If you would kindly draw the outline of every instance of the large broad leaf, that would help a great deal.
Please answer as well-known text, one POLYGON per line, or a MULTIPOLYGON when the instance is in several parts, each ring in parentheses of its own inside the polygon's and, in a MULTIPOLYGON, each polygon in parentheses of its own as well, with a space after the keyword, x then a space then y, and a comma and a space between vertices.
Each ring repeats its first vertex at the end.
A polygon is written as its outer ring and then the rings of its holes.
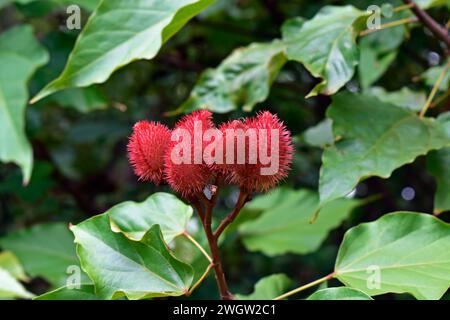
POLYGON ((275 275, 268 276, 258 281, 255 285, 254 290, 251 294, 247 295, 243 295, 239 294, 235 297, 240 300, 269 300, 273 299, 282 294, 288 289, 291 284, 291 280, 287 276, 283 274, 273 274, 275 275))
POLYGON ((254 105, 265 100, 269 94, 271 84, 286 61, 284 53, 284 45, 280 40, 276 40, 270 43, 254 43, 247 47, 236 50, 215 69, 210 69, 204 72, 197 83, 188 99, 179 109, 180 111, 189 112, 196 109, 207 109, 214 112, 223 113, 238 109, 242 109, 245 111, 251 111, 254 105))
POLYGON ((0 35, 0 145, 0 161, 7 162, 13 162, 21 167, 23 174, 24 183, 28 183, 31 176, 33 159, 31 147, 26 137, 25 130, 24 116, 28 98, 27 85, 28 80, 37 68, 45 64, 48 59, 48 55, 44 48, 37 42, 33 34, 33 29, 29 26, 18 26, 0 35))
POLYGON ((390 292, 395 293, 409 293, 418 299, 438 299, 446 292, 450 285, 450 225, 428 214, 405 212, 399 212, 386 215, 374 222, 362 224, 349 230, 345 235, 338 254, 335 267, 335 276, 348 286, 361 290, 370 295, 377 295, 390 292))
POLYGON ((351 6, 326 6, 319 11, 314 18, 302 24, 297 28, 291 26, 289 20, 283 28, 283 38, 286 42, 288 59, 297 61, 303 64, 308 71, 315 77, 322 78, 322 81, 310 92, 308 96, 314 96, 318 94, 325 94, 330 95, 335 93, 351 79, 354 73, 358 60, 358 50, 355 41, 357 35, 364 27, 362 23, 367 14, 351 6))
POLYGON ((364 89, 369 87, 373 83, 376 81, 384 74, 395 59, 397 55, 397 51, 390 51, 386 53, 381 53, 376 50, 377 47, 372 47, 366 39, 362 39, 360 47, 360 58, 358 70, 358 73, 361 85, 364 89))
POLYGON ((438 214, 444 211, 450 211, 450 148, 446 148, 429 154, 427 161, 427 166, 429 170, 433 175, 436 180, 437 184, 437 188, 434 203, 434 212, 438 214))
MULTIPOLYGON (((450 148, 445 148, 434 152, 430 153, 427 159, 427 165, 429 170, 435 178, 437 183, 437 188, 434 203, 434 212, 437 214, 450 210, 450 148)), ((450 137, 450 112, 439 114, 438 120, 442 125, 444 127, 448 137, 450 137)))
POLYGON ((326 205, 321 212, 321 218, 311 225, 310 221, 311 217, 317 209, 319 204, 319 197, 315 192, 304 190, 298 190, 282 189, 283 197, 283 201, 279 202, 265 211, 256 219, 243 223, 239 228, 244 243, 247 249, 251 251, 261 251, 265 254, 270 256, 282 254, 289 252, 303 254, 315 251, 325 239, 330 231, 340 225, 345 218, 349 215, 353 208, 359 204, 359 201, 348 199, 340 199, 326 205))
POLYGON ((0 240, 0 246, 14 253, 23 265, 27 273, 31 276, 40 276, 46 279, 56 286, 65 285, 69 275, 68 271, 68 267, 73 266, 79 266, 72 235, 65 224, 56 223, 54 224, 43 224, 34 226, 28 229, 23 229, 8 235, 0 240))
POLYGON ((157 53, 163 44, 194 16, 211 4, 215 0, 180 0, 166 1, 144 0, 108 0, 101 2, 94 12, 80 35, 63 72, 58 78, 49 84, 34 98, 33 102, 41 99, 57 91, 72 87, 85 87, 95 83, 104 83, 115 70, 135 60, 142 59, 152 59, 157 53))
POLYGON ((145 234, 153 225, 158 224, 160 227, 165 241, 168 243, 178 236, 182 234, 186 231, 187 224, 193 213, 192 207, 185 204, 174 195, 166 193, 156 193, 147 198, 144 202, 139 203, 128 201, 115 206, 106 212, 110 217, 112 229, 118 232, 123 232, 129 239, 140 241, 145 234))
POLYGON ((421 110, 426 101, 426 94, 422 91, 414 91, 406 87, 404 87, 398 91, 394 91, 388 92, 384 88, 380 87, 373 87, 364 92, 368 94, 378 98, 380 101, 390 103, 403 108, 416 112, 421 110))
POLYGON ((13 253, 8 251, 5 251, 0 253, 0 268, 6 271, 12 276, 16 279, 23 281, 27 281, 28 279, 23 268, 18 259, 13 253))
POLYGON ((307 300, 374 300, 365 293, 359 290, 351 288, 345 287, 337 287, 335 288, 330 288, 322 289, 317 291, 307 298, 307 300))
POLYGON ((99 300, 95 293, 95 289, 94 285, 90 284, 83 284, 78 288, 74 288, 66 286, 62 287, 50 292, 48 292, 33 299, 35 300, 99 300))
POLYGON ((0 298, 32 298, 34 295, 29 292, 9 273, 5 269, 0 268, 0 298))
MULTIPOLYGON (((80 112, 90 112, 90 111, 106 109, 111 103, 105 95, 100 89, 98 85, 94 85, 84 88, 70 88, 59 92, 46 98, 41 100, 36 104, 36 108, 48 108, 48 105, 53 104, 68 108, 73 108, 80 112)), ((34 80, 34 85, 38 87, 42 87, 58 76, 62 71, 73 47, 75 42, 74 36, 69 33, 56 32, 52 32, 46 34, 42 40, 45 44, 51 54, 50 60, 45 69, 41 70, 34 80)))
POLYGON ((372 176, 388 178, 395 169, 405 164, 410 163, 417 157, 425 154, 434 149, 438 149, 450 145, 450 139, 440 122, 430 118, 420 118, 417 114, 391 104, 382 102, 373 96, 342 93, 333 97, 333 102, 326 115, 333 120, 333 126, 334 136, 343 138, 324 151, 320 176, 320 192, 321 204, 349 194, 360 180, 372 176))
POLYGON ((141 242, 137 242, 129 239, 120 233, 115 233, 111 231, 108 215, 104 214, 87 220, 78 225, 71 227, 77 244, 77 251, 83 268, 94 283, 97 296, 101 299, 117 298, 125 295, 130 299, 139 299, 166 296, 180 296, 187 292, 192 281, 193 271, 190 266, 176 259, 168 249, 163 240, 159 226, 155 225, 146 233, 141 242))

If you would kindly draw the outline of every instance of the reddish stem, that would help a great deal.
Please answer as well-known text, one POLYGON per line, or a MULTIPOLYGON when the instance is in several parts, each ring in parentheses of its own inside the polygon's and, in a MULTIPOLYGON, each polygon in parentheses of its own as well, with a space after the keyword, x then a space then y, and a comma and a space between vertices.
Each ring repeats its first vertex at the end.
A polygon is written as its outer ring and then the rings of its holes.
POLYGON ((446 28, 442 26, 437 22, 430 16, 412 0, 403 0, 404 4, 411 5, 411 10, 417 17, 422 24, 432 32, 434 36, 445 43, 448 49, 450 49, 450 37, 446 28))
POLYGON ((203 225, 210 249, 212 258, 212 263, 215 273, 215 275, 220 294, 222 300, 231 300, 234 298, 229 291, 225 276, 223 269, 217 241, 217 238, 214 236, 211 225, 212 215, 212 211, 215 202, 215 198, 214 198, 204 204, 206 209, 204 216, 203 225))
POLYGON ((231 213, 225 217, 216 230, 214 234, 214 238, 215 237, 217 241, 219 237, 229 224, 231 224, 238 215, 245 204, 248 201, 249 197, 248 193, 245 192, 241 190, 239 196, 238 200, 235 206, 235 207, 231 213))
POLYGON ((212 263, 212 267, 214 268, 216 280, 220 293, 221 299, 226 300, 232 300, 233 296, 229 291, 224 272, 218 246, 218 239, 220 235, 225 229, 237 216, 242 208, 249 199, 249 195, 241 190, 238 200, 232 212, 226 217, 223 220, 220 224, 215 233, 212 231, 212 212, 217 200, 219 192, 218 186, 221 180, 221 176, 218 176, 215 182, 214 189, 210 200, 203 193, 198 195, 198 200, 192 201, 192 205, 197 209, 200 218, 207 238, 211 253, 212 263))

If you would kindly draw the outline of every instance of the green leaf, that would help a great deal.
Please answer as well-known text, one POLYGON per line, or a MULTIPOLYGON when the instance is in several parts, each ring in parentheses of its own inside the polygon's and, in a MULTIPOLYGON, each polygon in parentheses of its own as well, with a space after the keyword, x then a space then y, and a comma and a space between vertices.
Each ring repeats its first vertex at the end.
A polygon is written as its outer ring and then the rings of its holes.
POLYGON ((167 248, 158 225, 152 226, 140 242, 132 241, 120 233, 115 233, 111 231, 108 214, 101 214, 72 227, 77 245, 77 252, 84 270, 94 283, 97 296, 101 299, 114 299, 125 295, 130 299, 141 299, 153 297, 172 296, 181 296, 188 290, 193 278, 193 271, 190 266, 176 259, 167 248))
POLYGON ((321 204, 348 195, 355 187, 360 180, 373 176, 388 178, 395 169, 405 164, 413 162, 418 156, 423 155, 434 149, 440 149, 450 144, 450 139, 441 123, 431 118, 420 118, 417 114, 391 104, 382 102, 373 96, 342 93, 333 97, 333 102, 327 112, 327 117, 333 120, 334 137, 342 137, 342 139, 326 149, 323 155, 319 186, 321 204))
POLYGON ((78 266, 79 264, 76 254, 73 242, 73 237, 65 224, 57 223, 51 224, 42 224, 34 226, 28 229, 23 229, 8 235, 0 239, 0 245, 4 248, 14 253, 22 264, 27 273, 33 277, 41 276, 56 286, 64 285, 68 276, 67 269, 70 266, 78 266))
POLYGON ((5 269, 0 268, 0 298, 32 298, 34 295, 29 292, 9 273, 5 269))
POLYGON ((360 81, 362 88, 366 89, 375 82, 387 71, 389 67, 395 59, 397 55, 397 51, 392 51, 387 53, 383 55, 378 55, 376 51, 370 47, 364 44, 363 40, 360 47, 361 49, 359 66, 358 71, 360 81))
POLYGON ((345 287, 337 287, 335 288, 330 288, 322 289, 317 291, 307 298, 307 300, 374 300, 370 296, 359 290, 351 288, 345 287))
POLYGON ((450 148, 445 148, 438 151, 430 153, 427 158, 427 165, 428 169, 432 174, 436 180, 437 184, 437 188, 434 201, 434 212, 437 214, 450 210, 450 148))
POLYGON ((245 205, 244 210, 260 211, 267 210, 274 207, 278 206, 278 204, 283 202, 291 197, 290 192, 285 191, 290 190, 283 187, 279 187, 271 190, 267 193, 263 195, 258 196, 253 199, 245 205))
POLYGON ((187 224, 193 213, 192 207, 185 204, 174 195, 166 193, 156 193, 148 197, 144 202, 139 203, 128 201, 115 206, 105 213, 110 217, 112 231, 121 232, 130 239, 140 241, 147 231, 156 224, 160 226, 164 239, 168 243, 181 234, 186 231, 187 224))
POLYGON ((12 276, 16 279, 23 281, 27 281, 28 279, 23 268, 18 259, 13 253, 8 251, 5 251, 0 253, 0 268, 6 271, 12 276))
POLYGON ((308 71, 315 77, 322 78, 322 81, 310 92, 307 97, 323 94, 331 95, 335 93, 353 77, 356 66, 358 62, 358 51, 355 40, 359 32, 364 26, 360 22, 366 18, 366 13, 359 10, 351 6, 326 6, 319 11, 311 20, 299 24, 299 28, 294 28, 291 23, 288 28, 283 28, 283 39, 286 43, 287 47, 287 55, 288 59, 297 61, 303 64, 308 71))
POLYGON ((0 253, 0 298, 30 298, 34 295, 30 293, 16 280, 26 281, 28 280, 22 267, 22 266, 16 256, 10 252, 6 251, 0 253))
POLYGON ((138 0, 134 1, 124 0, 110 0, 101 2, 90 18, 80 35, 62 74, 38 93, 31 101, 35 102, 60 90, 73 87, 85 87, 97 83, 104 83, 114 71, 137 59, 152 59, 158 52, 163 44, 190 20, 194 16, 211 4, 215 0, 180 0, 168 1, 138 0))
POLYGON ((450 285, 450 225, 430 215, 410 212, 399 212, 386 215, 374 222, 361 224, 347 231, 340 247, 335 267, 335 276, 346 285, 360 290, 372 296, 390 292, 395 293, 409 293, 418 299, 438 299, 446 292, 450 285))
POLYGON ((50 292, 48 292, 33 299, 36 300, 99 300, 95 293, 94 285, 90 284, 83 284, 78 288, 71 288, 67 286, 62 287, 50 292))
POLYGON ((318 147, 323 147, 334 144, 334 138, 332 130, 332 121, 329 119, 325 119, 316 125, 306 130, 303 134, 303 139, 308 145, 318 147))
POLYGON ((27 88, 26 84, 36 69, 45 64, 48 60, 48 55, 44 48, 37 42, 33 34, 33 29, 29 26, 17 26, 0 35, 0 145, 0 161, 7 162, 13 162, 21 167, 23 174, 23 180, 26 185, 31 177, 33 160, 31 147, 26 137, 25 130, 25 108, 27 104, 28 96, 27 88))
POLYGON ((185 101, 178 111, 190 112, 197 109, 207 109, 219 113, 224 113, 239 109, 246 111, 251 111, 255 104, 263 101, 268 97, 271 85, 280 70, 287 60, 284 54, 284 44, 277 39, 270 43, 254 43, 244 48, 237 49, 215 69, 208 69, 201 76, 186 102, 185 101))
POLYGON ((422 91, 417 92, 405 87, 397 91, 388 92, 384 88, 380 87, 373 87, 368 89, 365 93, 373 96, 378 98, 380 101, 390 103, 403 108, 416 112, 421 110, 426 101, 426 94, 422 91))
MULTIPOLYGON (((72 108, 80 112, 85 113, 93 111, 106 109, 110 103, 103 92, 108 90, 100 90, 100 85, 94 85, 84 88, 72 88, 66 89, 39 101, 34 107, 46 109, 53 103, 66 108, 72 108)), ((51 54, 51 58, 45 69, 41 70, 37 75, 33 84, 37 87, 42 87, 58 76, 64 68, 67 59, 74 45, 75 41, 74 36, 69 33, 53 32, 55 33, 49 33, 42 39, 51 54)))
POLYGON ((340 225, 342 222, 359 203, 358 201, 349 199, 339 199, 328 204, 322 209, 320 219, 311 225, 310 221, 311 217, 318 208, 319 198, 315 192, 304 190, 294 190, 283 188, 283 201, 265 211, 256 219, 244 223, 238 228, 244 244, 249 251, 261 251, 265 254, 271 256, 283 254, 290 252, 293 253, 304 254, 315 251, 325 239, 330 231, 340 225))
POLYGON ((291 280, 287 276, 283 274, 275 274, 263 278, 256 283, 253 293, 247 295, 243 295, 239 294, 235 297, 240 300, 269 300, 273 299, 282 294, 288 289, 291 284, 291 280))

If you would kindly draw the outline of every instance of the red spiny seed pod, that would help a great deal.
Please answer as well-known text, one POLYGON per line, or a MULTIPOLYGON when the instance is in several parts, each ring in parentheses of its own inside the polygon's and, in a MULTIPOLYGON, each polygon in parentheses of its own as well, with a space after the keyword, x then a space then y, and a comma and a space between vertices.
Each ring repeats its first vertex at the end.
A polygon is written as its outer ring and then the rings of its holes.
POLYGON ((177 124, 173 132, 170 144, 165 156, 165 168, 164 172, 167 181, 172 188, 186 198, 191 198, 196 194, 203 191, 204 187, 210 182, 212 175, 211 167, 205 163, 202 152, 206 144, 203 140, 203 133, 209 129, 214 129, 214 124, 212 120, 212 114, 206 110, 199 110, 183 117, 177 124))
POLYGON ((244 140, 239 141, 239 139, 245 139, 245 134, 247 127, 243 121, 239 120, 233 120, 223 124, 219 127, 222 137, 222 146, 220 162, 216 167, 224 176, 225 182, 234 183, 239 179, 236 175, 245 164, 244 163, 238 164, 238 156, 240 143, 247 145, 248 142, 244 140))
MULTIPOLYGON (((229 166, 231 172, 231 181, 240 185, 242 189, 249 193, 254 192, 265 192, 274 187, 284 178, 288 175, 292 161, 294 151, 290 132, 280 120, 277 116, 266 111, 258 114, 255 118, 246 119, 242 124, 246 131, 245 136, 245 148, 238 146, 236 151, 238 152, 236 164, 229 166), (245 155, 240 154, 241 160, 245 158, 245 164, 239 164, 239 152, 245 152, 245 155)), ((226 152, 230 152, 227 148, 226 152)))
POLYGON ((135 124, 133 128, 133 132, 129 139, 129 142, 127 147, 128 151, 129 160, 133 168, 136 175, 143 181, 151 181, 158 185, 163 180, 164 160, 164 155, 169 144, 171 131, 164 125, 156 122, 140 121, 135 124))

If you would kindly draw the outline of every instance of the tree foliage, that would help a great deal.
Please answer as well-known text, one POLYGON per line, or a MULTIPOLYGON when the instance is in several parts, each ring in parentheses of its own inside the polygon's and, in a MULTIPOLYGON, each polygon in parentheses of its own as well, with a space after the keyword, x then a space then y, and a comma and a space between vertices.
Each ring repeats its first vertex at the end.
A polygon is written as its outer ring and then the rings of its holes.
MULTIPOLYGON (((447 299, 450 285, 450 62, 449 22, 450 8, 449 0, 383 1, 325 1, 135 0, 64 1, 0 0, 0 297, 44 300, 73 299, 144 299, 189 296, 196 298, 284 299, 295 295, 310 300, 426 299, 447 299), (158 186, 136 179, 127 158, 127 143, 134 123, 141 120, 158 121, 173 128, 182 115, 205 109, 212 112, 214 120, 229 126, 253 124, 268 115, 283 133, 292 133, 294 144, 292 170, 279 186, 262 195, 244 187, 238 173, 225 180, 220 172, 194 198, 188 191, 179 196, 166 183, 158 186), (82 28, 69 28, 68 19, 78 19, 82 28), (71 14, 65 10, 74 3, 82 9, 71 14), (366 10, 374 3, 379 10, 366 10), (214 288, 214 271, 219 291, 214 288), (36 286, 36 277, 45 284, 36 286)), ((185 182, 193 166, 178 177, 185 182)), ((216 173, 227 168, 210 166, 216 173)), ((195 188, 192 178, 187 187, 195 188)))

